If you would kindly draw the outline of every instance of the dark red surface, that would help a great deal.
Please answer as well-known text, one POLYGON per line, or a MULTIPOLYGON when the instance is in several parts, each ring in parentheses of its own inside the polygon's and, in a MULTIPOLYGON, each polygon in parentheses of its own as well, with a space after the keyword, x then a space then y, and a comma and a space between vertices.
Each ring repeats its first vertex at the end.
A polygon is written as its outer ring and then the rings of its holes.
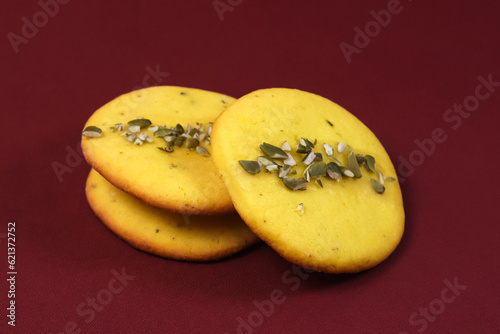
POLYGON ((388 1, 280 1, 220 0, 230 6, 219 18, 213 1, 70 1, 48 9, 54 14, 45 21, 39 2, 6 0, 2 4, 1 124, 2 128, 1 160, 0 277, 0 333, 407 333, 500 333, 498 176, 500 81, 500 6, 498 1, 456 1, 402 0, 399 6, 390 5, 391 21, 378 31, 371 13, 387 9, 388 1), (134 250, 106 229, 91 211, 85 199, 84 184, 89 168, 77 151, 83 124, 94 110, 120 94, 146 84, 180 85, 216 91, 238 97, 258 88, 293 87, 323 95, 351 111, 377 134, 400 171, 407 220, 403 240, 393 255, 378 267, 357 275, 340 275, 293 273, 292 266, 263 244, 224 261, 207 264, 185 263, 162 259, 134 250), (7 223, 16 221, 16 327, 7 326, 7 223), (355 46, 355 28, 369 25, 372 37, 369 42, 358 36, 359 51, 346 60, 340 46, 343 42, 355 46), (35 16, 40 27, 15 50, 8 36, 23 36, 23 26, 35 16), (446 110, 465 101, 473 111, 463 116, 446 110), (475 88, 488 76, 497 86, 475 88), (123 284, 112 278, 123 271, 130 276, 123 284), (53 166, 67 166, 59 180, 53 166), (154 79, 148 78, 149 68, 163 72, 154 79), (88 302, 99 297, 95 309, 88 302), (427 144, 424 154, 417 143, 427 144), (404 166, 403 159, 415 166, 404 166))

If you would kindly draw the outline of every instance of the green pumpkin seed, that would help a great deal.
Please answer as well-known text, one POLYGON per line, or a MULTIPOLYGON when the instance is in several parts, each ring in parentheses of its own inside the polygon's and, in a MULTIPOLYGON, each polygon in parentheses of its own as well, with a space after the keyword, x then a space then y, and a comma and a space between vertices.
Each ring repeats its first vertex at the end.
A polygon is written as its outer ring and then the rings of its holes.
POLYGON ((329 177, 336 180, 340 180, 342 177, 342 171, 341 167, 337 164, 333 162, 331 162, 327 164, 327 173, 329 177))
POLYGON ((269 157, 274 158, 286 159, 289 156, 282 149, 270 144, 264 142, 260 147, 260 148, 264 154, 268 155, 269 157))
POLYGON ((352 151, 351 151, 348 156, 348 169, 352 172, 354 177, 357 178, 361 178, 362 176, 357 160, 356 154, 352 151))
POLYGON ((151 125, 153 123, 148 119, 134 119, 136 120, 132 120, 127 123, 130 126, 138 126, 141 128, 143 128, 151 125))
POLYGON ((299 178, 292 178, 287 176, 282 179, 283 182, 285 186, 291 190, 295 191, 298 190, 305 190, 308 184, 307 180, 303 178, 297 179, 299 178))
POLYGON ((323 158, 321 153, 313 153, 315 154, 315 158, 314 161, 323 161, 323 158))
POLYGON ((311 152, 312 149, 309 146, 305 145, 299 144, 296 150, 296 153, 307 153, 311 152))
POLYGON ((88 126, 83 130, 82 135, 86 137, 93 138, 100 137, 102 134, 102 130, 99 128, 95 126, 88 126))
POLYGON ((257 159, 257 160, 262 166, 266 167, 272 165, 278 165, 277 163, 270 158, 265 156, 259 156, 257 159))
POLYGON ((239 160, 239 164, 242 166, 245 171, 251 174, 256 174, 260 173, 262 169, 262 165, 257 161, 241 160, 239 160))
POLYGON ((370 155, 366 155, 365 157, 366 165, 367 169, 372 172, 375 173, 376 173, 376 163, 374 158, 370 155))
POLYGON ((372 178, 371 181, 372 186, 376 192, 380 194, 384 193, 385 189, 385 188, 381 183, 376 180, 372 178))
POLYGON ((396 178, 392 177, 389 177, 387 178, 386 179, 387 182, 392 182, 396 181, 396 178))
POLYGON ((181 147, 186 139, 186 137, 180 136, 175 140, 174 145, 178 147, 181 147))
POLYGON ((184 133, 184 128, 181 126, 183 125, 177 124, 174 130, 180 134, 184 133))
POLYGON ((283 178, 288 176, 288 174, 290 171, 292 166, 285 164, 280 168, 279 177, 279 178, 283 178))
POLYGON ((356 154, 356 158, 359 165, 362 165, 365 161, 365 156, 361 154, 356 154))
POLYGON ((171 131, 172 132, 171 130, 167 130, 167 129, 162 128, 160 129, 159 129, 154 132, 154 136, 157 137, 164 137, 170 135, 171 131))
POLYGON ((197 146, 196 149, 196 153, 202 156, 210 156, 210 154, 206 148, 201 146, 197 146))
POLYGON ((304 176, 308 173, 311 178, 314 178, 326 175, 327 167, 325 163, 321 161, 322 162, 317 162, 313 163, 306 168, 304 172, 304 176))
POLYGON ((199 143, 198 139, 192 138, 187 138, 186 142, 186 146, 188 149, 192 149, 196 148, 199 144, 199 143))

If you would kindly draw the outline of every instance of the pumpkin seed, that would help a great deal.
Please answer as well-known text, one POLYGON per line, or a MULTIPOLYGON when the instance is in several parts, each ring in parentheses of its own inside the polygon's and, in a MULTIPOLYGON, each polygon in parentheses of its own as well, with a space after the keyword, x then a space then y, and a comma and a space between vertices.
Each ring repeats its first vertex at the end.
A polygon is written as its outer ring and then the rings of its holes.
POLYGON ((365 156, 361 154, 356 154, 356 158, 359 165, 362 165, 365 161, 365 156))
POLYGON ((329 177, 338 181, 342 178, 342 171, 339 165, 333 162, 331 162, 327 164, 327 173, 329 177))
POLYGON ((239 164, 242 166, 245 171, 251 174, 256 174, 260 173, 262 169, 262 165, 257 161, 243 160, 239 160, 239 164))
POLYGON ((282 180, 285 186, 291 190, 295 191, 298 190, 305 190, 308 184, 307 180, 303 178, 292 178, 287 176, 282 179, 282 180))
POLYGON ((158 149, 166 152, 169 153, 173 152, 174 150, 173 148, 169 147, 161 148, 163 147, 157 147, 158 149))
POLYGON ((128 129, 131 133, 136 133, 140 132, 140 126, 138 125, 131 125, 133 126, 129 126, 128 129))
POLYGON ((315 153, 311 151, 304 159, 303 162, 307 165, 311 164, 314 160, 316 157, 315 153))
POLYGON ((297 206, 296 211, 297 211, 301 214, 305 213, 304 212, 304 205, 305 204, 301 203, 297 206))
POLYGON ((282 145, 281 149, 286 152, 290 152, 291 150, 291 148, 288 142, 284 142, 282 145))
POLYGON ((272 165, 279 165, 270 158, 265 156, 259 156, 257 159, 257 160, 262 166, 266 167, 272 165))
POLYGON ((151 125, 153 123, 148 119, 134 119, 136 120, 132 120, 127 123, 130 126, 138 126, 141 128, 143 128, 151 125))
POLYGON ((95 126, 88 126, 83 130, 82 135, 86 137, 92 138, 96 138, 101 136, 102 134, 102 130, 99 128, 95 126))
POLYGON ((348 156, 348 170, 350 170, 355 178, 361 178, 362 176, 357 160, 356 154, 352 151, 351 151, 348 156))
POLYGON ((283 151, 283 150, 273 145, 264 142, 260 147, 263 153, 267 155, 272 158, 276 158, 285 159, 288 157, 287 153, 283 151))
POLYGON ((184 128, 178 123, 175 128, 174 130, 179 133, 181 134, 184 133, 184 128))
POLYGON ((186 146, 188 149, 192 149, 196 148, 199 144, 199 143, 198 139, 192 138, 188 138, 186 141, 186 146))
POLYGON ((206 148, 201 146, 197 146, 196 149, 196 153, 203 156, 210 156, 210 154, 206 148))
POLYGON ((312 164, 308 166, 304 172, 304 175, 309 172, 309 176, 313 178, 317 178, 317 177, 326 175, 327 167, 325 163, 321 161, 321 162, 312 163, 312 164))
POLYGON ((333 147, 330 145, 326 143, 323 145, 325 150, 326 155, 330 157, 331 156, 333 155, 333 147))
POLYGON ((372 186, 376 192, 380 194, 384 193, 385 189, 385 188, 381 183, 376 180, 372 178, 371 181, 372 186))
POLYGON ((317 183, 321 188, 323 188, 323 185, 321 180, 319 179, 315 180, 316 184, 317 183))
POLYGON ((374 158, 370 155, 366 155, 365 157, 366 165, 367 169, 372 172, 375 173, 376 173, 376 163, 374 158))
POLYGON ((288 156, 283 162, 285 164, 292 166, 296 166, 296 162, 294 158, 292 157, 290 153, 287 153, 287 157, 288 156))
POLYGON ((154 136, 157 137, 164 137, 168 135, 173 131, 162 128, 159 128, 161 129, 157 129, 154 133, 154 136))
POLYGON ((386 179, 387 182, 392 182, 396 181, 396 178, 392 177, 389 177, 387 178, 386 179))
POLYGON ((282 178, 287 177, 291 169, 291 166, 289 165, 284 164, 280 169, 279 175, 279 178, 282 178))
POLYGON ((346 148, 344 144, 341 142, 339 142, 337 147, 337 151, 340 153, 342 153, 345 149, 346 148))
POLYGON ((180 136, 178 137, 177 137, 174 143, 175 146, 180 147, 181 147, 186 139, 186 137, 180 136))

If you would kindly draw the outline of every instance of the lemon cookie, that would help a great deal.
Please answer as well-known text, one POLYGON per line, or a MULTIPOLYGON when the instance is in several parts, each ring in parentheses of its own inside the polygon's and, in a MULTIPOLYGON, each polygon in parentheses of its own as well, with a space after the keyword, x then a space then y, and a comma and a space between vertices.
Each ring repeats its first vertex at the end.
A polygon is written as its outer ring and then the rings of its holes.
POLYGON ((210 135, 211 131, 211 122, 235 99, 221 94, 197 89, 169 86, 159 86, 142 89, 125 94, 111 101, 99 109, 90 117, 85 126, 81 143, 84 155, 88 163, 115 186, 137 197, 151 205, 180 213, 195 214, 221 214, 235 211, 228 193, 221 181, 211 157, 210 135))
POLYGON ((317 95, 293 89, 275 88, 255 91, 241 98, 230 106, 216 119, 212 133, 212 153, 213 159, 227 187, 237 211, 248 226, 262 239, 287 260, 305 267, 324 272, 335 273, 358 272, 373 267, 388 257, 400 241, 404 228, 404 212, 401 191, 392 162, 376 136, 357 118, 333 102, 317 95))
POLYGON ((86 196, 91 207, 96 214, 109 229, 132 246, 140 250, 163 257, 181 260, 200 261, 216 260, 233 254, 259 241, 259 240, 244 223, 236 213, 218 216, 183 215, 169 212, 158 208, 152 207, 115 187, 95 171, 91 170, 86 183, 86 196))

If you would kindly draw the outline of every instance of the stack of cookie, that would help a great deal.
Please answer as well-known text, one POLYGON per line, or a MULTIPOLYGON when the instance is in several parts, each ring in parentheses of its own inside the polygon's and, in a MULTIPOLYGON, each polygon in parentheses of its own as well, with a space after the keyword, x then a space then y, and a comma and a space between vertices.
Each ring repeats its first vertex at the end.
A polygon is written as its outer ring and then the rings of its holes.
POLYGON ((135 248, 159 256, 181 260, 200 261, 216 260, 230 255, 260 241, 234 211, 232 202, 211 158, 210 134, 213 120, 235 99, 221 94, 195 89, 162 86, 143 89, 122 95, 97 110, 88 120, 82 139, 82 147, 86 160, 93 167, 87 179, 86 194, 90 205, 96 214, 109 229, 135 248))
POLYGON ((234 253, 262 240, 289 261, 317 271, 333 273, 357 272, 371 268, 389 256, 400 242, 404 228, 404 212, 401 192, 392 162, 376 136, 358 119, 335 103, 313 94, 291 89, 265 89, 250 93, 237 100, 221 94, 188 88, 164 86, 148 88, 122 95, 96 111, 88 121, 83 132, 82 147, 86 159, 93 168, 87 181, 86 194, 92 209, 111 230, 131 245, 146 252, 173 259, 200 261, 219 259, 234 253))

